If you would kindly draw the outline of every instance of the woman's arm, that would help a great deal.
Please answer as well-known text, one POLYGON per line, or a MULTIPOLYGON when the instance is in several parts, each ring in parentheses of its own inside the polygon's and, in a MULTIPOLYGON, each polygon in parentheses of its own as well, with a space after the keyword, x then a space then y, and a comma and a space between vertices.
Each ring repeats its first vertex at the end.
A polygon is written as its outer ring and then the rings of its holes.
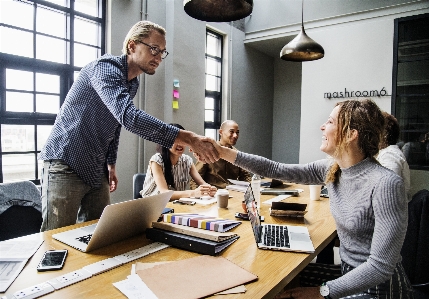
POLYGON ((209 196, 213 197, 215 194, 217 190, 218 189, 214 186, 212 186, 205 182, 199 173, 195 165, 193 164, 191 165, 190 174, 192 178, 199 187, 199 188, 202 187, 202 189, 200 189, 200 191, 205 192, 209 194, 209 196))
MULTIPOLYGON (((151 161, 150 163, 153 176, 154 179, 159 191, 162 193, 168 191, 168 186, 164 176, 164 174, 161 166, 154 161, 151 161)), ((206 186, 201 186, 194 190, 174 191, 172 196, 169 200, 174 200, 182 198, 199 197, 200 197, 204 194, 204 190, 207 189, 207 194, 209 188, 206 186)))

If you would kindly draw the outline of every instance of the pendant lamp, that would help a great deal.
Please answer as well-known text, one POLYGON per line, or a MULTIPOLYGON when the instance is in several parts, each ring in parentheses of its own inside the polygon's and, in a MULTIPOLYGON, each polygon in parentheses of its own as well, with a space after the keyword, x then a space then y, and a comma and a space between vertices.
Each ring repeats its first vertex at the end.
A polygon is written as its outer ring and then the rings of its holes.
POLYGON ((301 30, 299 34, 291 41, 283 47, 280 53, 280 58, 284 60, 297 62, 304 61, 310 61, 320 59, 324 57, 324 50, 322 46, 309 37, 305 32, 303 22, 303 0, 302 1, 302 17, 301 30))
POLYGON ((250 15, 253 9, 253 0, 184 0, 183 3, 185 12, 190 16, 194 18, 202 21, 213 22, 228 22, 238 20, 250 15))

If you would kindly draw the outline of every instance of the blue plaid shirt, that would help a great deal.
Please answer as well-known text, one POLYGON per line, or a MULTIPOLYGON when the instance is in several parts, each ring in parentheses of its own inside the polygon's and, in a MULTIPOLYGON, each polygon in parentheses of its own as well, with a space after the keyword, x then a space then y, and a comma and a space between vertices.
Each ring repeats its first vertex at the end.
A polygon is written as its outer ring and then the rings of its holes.
POLYGON ((115 164, 116 160, 120 134, 122 126, 129 131, 143 138, 169 148, 173 145, 179 131, 176 127, 170 126, 154 117, 135 107, 132 100, 136 94, 139 84, 137 77, 128 82, 127 76, 128 74, 127 55, 115 56, 107 54, 85 66, 72 86, 58 114, 50 135, 39 156, 39 160, 62 159, 75 171, 84 182, 93 187, 101 184, 102 177, 107 171, 106 164, 115 164))

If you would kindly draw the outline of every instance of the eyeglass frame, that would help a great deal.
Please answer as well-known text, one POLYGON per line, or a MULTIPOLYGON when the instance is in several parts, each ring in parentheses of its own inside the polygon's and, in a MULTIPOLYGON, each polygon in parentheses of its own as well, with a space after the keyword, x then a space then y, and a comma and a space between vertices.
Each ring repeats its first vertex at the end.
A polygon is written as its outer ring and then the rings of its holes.
POLYGON ((161 54, 161 59, 165 59, 168 56, 169 52, 165 50, 161 50, 157 47, 152 46, 146 43, 139 40, 135 40, 134 42, 143 44, 150 48, 151 53, 153 56, 157 56, 157 55, 161 54), (163 54, 165 53, 165 55, 163 58, 163 54))

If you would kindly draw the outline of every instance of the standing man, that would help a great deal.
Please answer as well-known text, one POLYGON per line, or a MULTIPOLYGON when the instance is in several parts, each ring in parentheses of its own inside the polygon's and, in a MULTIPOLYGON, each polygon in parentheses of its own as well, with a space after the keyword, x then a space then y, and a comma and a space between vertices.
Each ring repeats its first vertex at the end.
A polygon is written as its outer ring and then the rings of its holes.
POLYGON ((106 54, 85 66, 72 86, 58 114, 50 136, 40 154, 39 159, 44 161, 42 181, 42 209, 43 221, 41 231, 53 229, 99 218, 105 206, 110 203, 110 193, 116 190, 118 182, 115 167, 121 127, 143 138, 169 148, 177 141, 187 145, 204 160, 210 163, 218 160, 218 155, 213 146, 202 137, 192 132, 178 129, 163 122, 135 107, 132 100, 136 94, 139 84, 137 77, 143 73, 152 75, 168 53, 166 49, 165 29, 158 25, 148 21, 140 21, 132 27, 125 38, 121 56, 106 54))
MULTIPOLYGON (((219 189, 223 189, 229 184, 228 179, 244 181, 250 182, 252 177, 251 173, 224 160, 218 160, 216 163, 209 164, 199 161, 197 162, 196 167, 201 176, 208 184, 216 186, 219 189)), ((222 146, 237 150, 234 146, 237 142, 239 135, 239 126, 234 120, 226 120, 221 125, 219 132, 220 140, 216 142, 222 146)), ((192 190, 199 186, 192 180, 190 184, 192 190)))

